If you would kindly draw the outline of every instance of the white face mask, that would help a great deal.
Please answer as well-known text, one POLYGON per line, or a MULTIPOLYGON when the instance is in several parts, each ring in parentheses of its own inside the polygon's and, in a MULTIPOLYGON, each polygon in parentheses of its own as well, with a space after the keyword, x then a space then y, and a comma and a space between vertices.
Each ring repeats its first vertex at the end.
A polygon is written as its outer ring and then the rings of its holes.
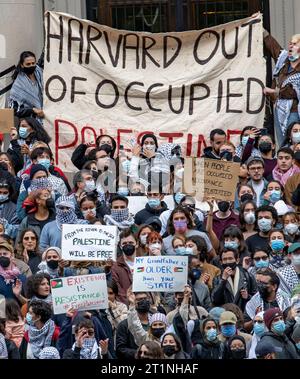
POLYGON ((92 213, 95 218, 96 214, 96 208, 92 208, 94 209, 90 209, 88 210, 82 211, 83 216, 86 218, 86 216, 90 213, 92 213))
POLYGON ((291 259, 294 266, 298 266, 296 267, 300 266, 300 254, 292 254, 292 259, 291 259))
POLYGON ((255 216, 254 212, 249 212, 244 215, 244 219, 245 221, 248 225, 256 223, 255 222, 255 216))
POLYGON ((297 233, 298 229, 298 225, 294 223, 290 223, 284 226, 284 231, 286 234, 293 235, 297 233))
POLYGON ((161 243, 152 243, 154 244, 150 244, 149 247, 149 251, 152 253, 159 251, 160 251, 162 246, 161 243))
POLYGON ((140 241, 142 245, 146 245, 147 241, 147 239, 148 235, 146 234, 144 235, 140 235, 140 241))
POLYGON ((156 148, 156 146, 151 144, 144 144, 144 149, 149 151, 154 152, 156 148))

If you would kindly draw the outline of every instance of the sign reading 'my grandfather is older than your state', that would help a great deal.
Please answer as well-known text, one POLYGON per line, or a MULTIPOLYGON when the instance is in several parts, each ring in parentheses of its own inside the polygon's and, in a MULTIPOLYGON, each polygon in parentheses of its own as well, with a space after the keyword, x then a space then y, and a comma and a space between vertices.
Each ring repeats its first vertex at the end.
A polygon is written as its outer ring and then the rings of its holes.
POLYGON ((81 143, 94 142, 98 135, 105 133, 115 137, 119 146, 134 136, 139 143, 143 133, 150 132, 157 136, 159 143, 174 142, 182 145, 185 156, 200 157, 204 146, 209 145, 209 134, 213 128, 222 128, 229 136, 235 136, 247 125, 263 126, 264 114, 265 61, 263 57, 263 35, 262 14, 207 29, 183 32, 153 33, 134 32, 114 29, 62 13, 47 12, 45 16, 45 49, 44 96, 45 128, 51 136, 56 163, 67 171, 74 170, 70 157, 75 147, 81 143))
POLYGON ((62 229, 62 257, 64 260, 81 261, 101 261, 111 259, 116 260, 117 240, 118 231, 116 226, 96 225, 74 224, 63 224, 62 229))
POLYGON ((136 257, 135 260, 133 276, 133 292, 144 292, 142 291, 150 292, 179 292, 184 290, 184 287, 187 283, 188 261, 188 256, 149 256, 147 257, 136 257))

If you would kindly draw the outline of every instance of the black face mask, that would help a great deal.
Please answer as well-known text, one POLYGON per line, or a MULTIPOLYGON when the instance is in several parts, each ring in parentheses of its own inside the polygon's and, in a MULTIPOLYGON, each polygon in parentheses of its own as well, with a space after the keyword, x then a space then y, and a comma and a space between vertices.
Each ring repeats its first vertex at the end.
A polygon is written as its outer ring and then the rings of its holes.
POLYGON ((132 192, 134 193, 130 193, 130 196, 142 196, 145 194, 141 192, 132 192))
POLYGON ((7 268, 10 264, 10 258, 2 256, 0 258, 0 266, 4 267, 2 268, 7 268))
POLYGON ((55 203, 53 199, 52 198, 48 198, 46 201, 46 206, 48 209, 53 208, 55 207, 55 203))
POLYGON ((144 314, 149 312, 150 308, 150 301, 147 299, 142 299, 144 300, 141 300, 137 303, 136 310, 138 313, 144 314))
POLYGON ((237 263, 235 262, 230 263, 222 264, 222 268, 225 270, 228 266, 229 267, 233 270, 237 267, 237 263))
POLYGON ((108 144, 102 144, 98 147, 103 148, 106 150, 104 151, 108 150, 109 152, 108 153, 110 154, 112 150, 112 147, 108 144))
POLYGON ((156 329, 152 329, 152 335, 157 338, 160 338, 165 332, 165 328, 154 328, 156 329))
POLYGON ((245 193, 247 194, 243 194, 241 197, 241 203, 246 202, 244 201, 249 201, 253 200, 253 195, 249 193, 245 193))
POLYGON ((224 201, 222 201, 218 203, 218 207, 220 211, 224 213, 227 212, 230 207, 230 202, 224 201))
POLYGON ((261 142, 258 147, 261 152, 263 153, 267 153, 271 151, 272 150, 272 146, 271 142, 264 141, 266 142, 261 142))
POLYGON ((54 270, 58 268, 58 266, 59 262, 56 260, 50 260, 46 262, 48 263, 47 264, 50 269, 54 270))
POLYGON ((96 179, 98 178, 99 174, 98 170, 91 170, 93 178, 96 179))
POLYGON ((176 353, 177 349, 176 351, 176 346, 170 345, 166 345, 162 347, 162 349, 165 355, 169 357, 176 353))
POLYGON ((294 153, 294 158, 299 164, 300 162, 300 151, 298 151, 294 153))
POLYGON ((30 67, 24 67, 22 68, 23 72, 27 75, 29 75, 33 74, 36 68, 36 66, 32 66, 30 67))
POLYGON ((181 306, 182 302, 183 302, 183 298, 177 298, 176 302, 177 304, 177 306, 181 306))
POLYGON ((232 359, 242 359, 246 358, 246 350, 244 349, 239 349, 235 350, 231 350, 231 353, 232 359))
POLYGON ((260 283, 257 283, 257 288, 260 295, 263 300, 266 300, 268 298, 269 294, 268 286, 264 284, 260 283))
POLYGON ((232 161, 233 157, 233 154, 231 152, 227 151, 223 151, 220 155, 221 160, 222 159, 226 159, 228 161, 232 161))
POLYGON ((130 244, 126 244, 128 245, 124 245, 122 248, 123 253, 127 256, 132 256, 135 252, 135 246, 134 246, 130 244))

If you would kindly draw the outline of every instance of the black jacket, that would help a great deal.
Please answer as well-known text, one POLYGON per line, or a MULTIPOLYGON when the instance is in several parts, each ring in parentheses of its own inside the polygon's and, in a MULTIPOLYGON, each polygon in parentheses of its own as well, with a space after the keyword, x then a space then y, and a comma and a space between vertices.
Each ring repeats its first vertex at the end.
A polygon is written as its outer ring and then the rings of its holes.
POLYGON ((128 329, 128 322, 126 318, 125 320, 121 321, 118 326, 116 332, 116 350, 117 358, 120 359, 135 359, 135 355, 138 348, 136 344, 133 336, 128 329))
POLYGON ((86 151, 88 146, 84 144, 81 144, 77 146, 77 147, 73 152, 71 158, 72 163, 80 170, 81 170, 83 166, 88 160, 85 154, 86 151))
POLYGON ((211 295, 212 303, 216 306, 221 306, 226 303, 233 303, 240 307, 240 309, 244 312, 246 304, 250 299, 257 291, 257 288, 255 278, 240 266, 237 266, 240 272, 240 276, 238 286, 238 290, 235 297, 228 281, 229 280, 223 280, 221 275, 214 280, 214 286, 211 295), (241 289, 247 289, 248 293, 248 299, 242 299, 240 292, 241 289))
MULTIPOLYGON (((75 347, 74 350, 70 349, 67 349, 64 351, 62 359, 80 359, 80 354, 81 348, 77 347, 75 347)), ((108 354, 104 354, 102 355, 102 359, 110 359, 113 357, 109 356, 109 352, 108 354)), ((98 358, 96 359, 101 359, 101 358, 99 354, 99 349, 98 352, 98 358)))
POLYGON ((13 341, 6 339, 5 340, 6 346, 8 354, 8 359, 20 359, 20 354, 18 349, 16 345, 13 341))
POLYGON ((140 225, 145 223, 148 219, 154 216, 155 216, 159 217, 161 213, 167 210, 168 209, 167 204, 163 201, 161 202, 161 206, 159 209, 155 209, 150 207, 149 204, 146 204, 145 208, 136 213, 134 220, 136 225, 140 225))
POLYGON ((211 146, 207 147, 206 147, 203 152, 205 153, 202 156, 202 158, 216 159, 220 160, 220 156, 216 155, 213 151, 211 146))
POLYGON ((192 359, 222 359, 224 352, 224 344, 220 341, 215 342, 217 343, 210 343, 202 338, 203 339, 199 340, 197 344, 193 347, 191 355, 192 359))
POLYGON ((274 333, 270 331, 263 334, 261 338, 264 342, 269 343, 273 346, 275 347, 276 357, 278 359, 300 359, 300 357, 295 346, 289 339, 285 334, 281 336, 279 336, 274 333))

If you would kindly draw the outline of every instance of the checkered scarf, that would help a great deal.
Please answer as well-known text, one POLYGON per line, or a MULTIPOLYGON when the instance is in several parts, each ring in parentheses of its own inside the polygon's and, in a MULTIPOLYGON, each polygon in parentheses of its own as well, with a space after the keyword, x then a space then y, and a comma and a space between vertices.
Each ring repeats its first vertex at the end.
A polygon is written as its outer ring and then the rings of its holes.
POLYGON ((1 332, 0 335, 0 359, 8 359, 8 353, 6 344, 4 335, 1 332))
POLYGON ((125 209, 111 210, 111 215, 106 215, 104 216, 104 220, 107 225, 114 225, 118 227, 120 229, 126 229, 130 227, 134 224, 134 220, 133 215, 129 214, 129 210, 130 209, 126 208, 125 209))
POLYGON ((47 347, 43 349, 42 349, 39 355, 39 359, 60 359, 60 356, 58 350, 54 347, 49 346, 51 347, 47 347))
MULTIPOLYGON (((98 357, 98 346, 95 338, 86 338, 88 339, 84 339, 83 345, 80 351, 80 359, 97 359, 98 357)), ((72 349, 73 350, 74 350, 76 345, 74 342, 72 349)))
POLYGON ((280 284, 284 291, 291 295, 292 291, 296 285, 300 283, 297 273, 293 265, 291 264, 279 270, 278 274, 280 278, 280 284))
MULTIPOLYGON (((292 107, 293 101, 292 99, 277 99, 276 103, 276 107, 278 119, 283 135, 285 135, 287 127, 288 127, 287 123, 290 112, 292 107)), ((300 73, 289 76, 282 84, 282 88, 289 84, 291 84, 297 95, 298 101, 298 113, 300 116, 300 73)), ((288 52, 285 50, 283 50, 280 55, 277 61, 275 68, 273 72, 273 76, 276 77, 278 76, 285 63, 288 58, 288 52)))
POLYGON ((54 333, 55 327, 54 321, 50 319, 44 324, 44 326, 40 329, 38 329, 34 326, 30 326, 29 329, 29 342, 31 346, 32 353, 35 358, 38 359, 40 353, 43 348, 51 346, 52 337, 54 333))
POLYGON ((41 178, 37 179, 32 179, 30 185, 28 189, 28 193, 30 193, 30 192, 42 189, 51 189, 51 183, 50 183, 48 178, 41 178))

